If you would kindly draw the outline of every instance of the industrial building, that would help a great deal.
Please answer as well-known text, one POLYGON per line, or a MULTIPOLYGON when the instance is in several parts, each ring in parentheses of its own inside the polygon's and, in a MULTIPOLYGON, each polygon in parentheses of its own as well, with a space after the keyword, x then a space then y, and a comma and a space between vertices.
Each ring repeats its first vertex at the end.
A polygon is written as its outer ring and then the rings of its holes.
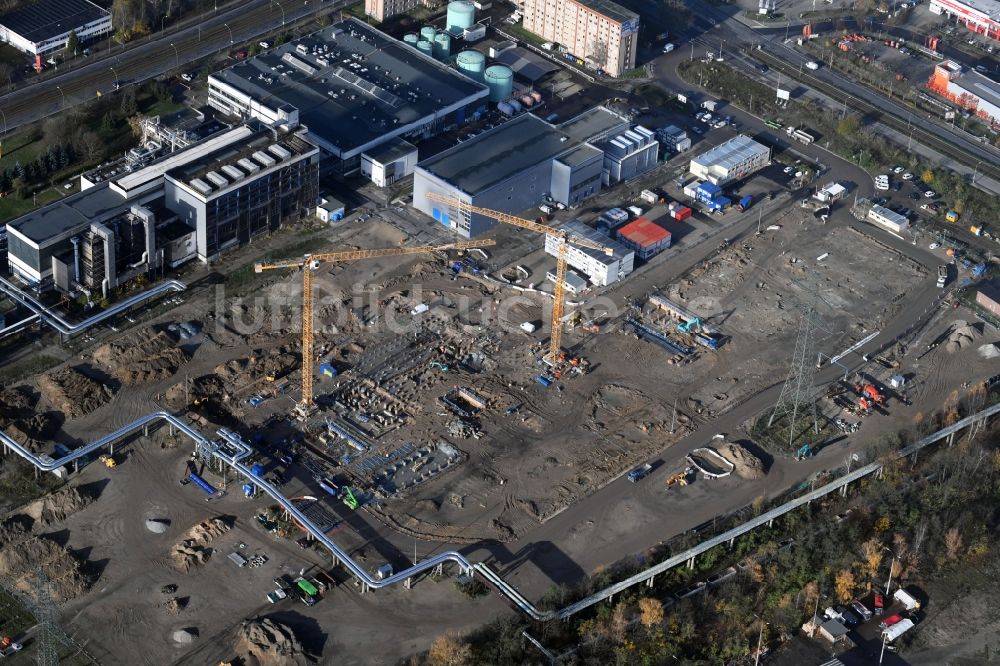
POLYGON ((828 184, 816 192, 813 196, 815 200, 825 203, 830 203, 839 200, 845 196, 847 192, 847 188, 838 183, 834 182, 828 184))
POLYGON ((87 42, 112 33, 112 20, 110 12, 87 0, 36 0, 16 7, 0 16, 0 40, 29 55, 38 56, 65 49, 70 32, 74 33, 80 42, 87 42))
POLYGON ((658 142, 666 149, 674 153, 678 153, 683 152, 691 148, 692 142, 688 136, 686 131, 673 125, 668 126, 657 129, 656 134, 658 142))
POLYGON ((741 134, 692 159, 688 170, 696 177, 710 182, 715 185, 722 186, 746 177, 768 165, 770 161, 770 148, 753 140, 749 137, 741 134))
POLYGON ((379 187, 385 187, 392 184, 402 178, 412 174, 418 158, 418 151, 415 146, 404 140, 396 138, 382 144, 369 152, 361 153, 361 174, 379 187))
POLYGON ((671 246, 672 235, 667 229, 644 217, 640 217, 616 230, 616 237, 624 245, 634 251, 637 257, 643 260, 647 260, 671 246))
POLYGON ((209 76, 209 104, 223 113, 243 119, 253 118, 271 126, 289 130, 301 125, 308 129, 308 139, 320 147, 335 171, 352 174, 361 168, 361 156, 396 138, 413 139, 426 138, 453 125, 463 123, 476 109, 484 106, 489 93, 486 85, 469 78, 406 43, 397 40, 353 18, 283 45, 209 76))
POLYGON ((417 164, 414 174, 413 206, 464 237, 472 238, 492 228, 497 222, 485 216, 458 211, 427 199, 428 191, 475 205, 515 214, 541 205, 548 197, 567 206, 575 205, 601 190, 605 154, 591 142, 601 142, 628 129, 627 120, 603 107, 598 107, 556 127, 531 114, 524 114, 476 137, 417 164))
POLYGON ((81 178, 82 191, 16 219, 6 225, 9 244, 7 261, 12 274, 41 289, 82 290, 92 295, 106 295, 130 278, 164 267, 175 267, 196 257, 207 262, 227 249, 249 243, 254 236, 279 228, 282 223, 302 217, 316 207, 319 150, 302 136, 239 126, 134 169, 124 170, 113 179, 81 178))
POLYGON ((935 14, 953 17, 972 31, 994 40, 1000 40, 1000 1, 996 0, 931 0, 928 7, 929 11, 935 14))
POLYGON ((995 316, 1000 317, 1000 283, 996 280, 990 280, 979 285, 976 292, 976 303, 989 311, 995 316))
POLYGON ((927 84, 928 89, 937 94, 948 99, 995 128, 1000 128, 1000 83, 973 70, 966 70, 955 61, 945 60, 935 66, 933 74, 927 84))
POLYGON ((344 219, 346 211, 346 205, 342 202, 330 196, 321 194, 318 198, 316 210, 317 217, 323 222, 337 222, 344 219))
POLYGON ((523 28, 546 40, 558 44, 569 54, 588 66, 613 77, 618 77, 635 67, 640 15, 609 0, 523 0, 523 28))
POLYGON ((899 234, 907 228, 909 223, 908 219, 904 216, 880 205, 872 205, 867 214, 867 218, 874 223, 894 233, 899 234))
MULTIPOLYGON (((577 220, 571 220, 558 227, 570 234, 590 240, 612 249, 614 254, 609 255, 599 250, 569 244, 567 252, 567 263, 586 276, 591 283, 597 286, 606 286, 623 279, 634 270, 634 252, 622 243, 610 239, 603 234, 577 220)), ((558 256, 560 241, 555 237, 547 235, 545 239, 545 252, 553 256, 558 256)))
POLYGON ((648 171, 656 166, 659 153, 659 144, 651 131, 639 124, 635 127, 612 138, 603 145, 604 155, 603 180, 604 186, 628 180, 648 171))
MULTIPOLYGON (((587 290, 588 284, 586 280, 571 270, 567 270, 564 282, 564 289, 569 293, 575 295, 587 290)), ((546 277, 551 283, 555 284, 557 277, 556 268, 553 268, 546 271, 546 277)))

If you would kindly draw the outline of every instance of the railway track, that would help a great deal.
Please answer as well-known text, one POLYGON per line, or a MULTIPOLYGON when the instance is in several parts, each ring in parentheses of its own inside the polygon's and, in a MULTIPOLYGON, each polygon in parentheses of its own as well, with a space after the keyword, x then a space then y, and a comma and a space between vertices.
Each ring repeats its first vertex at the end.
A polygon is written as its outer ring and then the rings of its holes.
MULTIPOLYGON (((988 161, 978 159, 932 132, 918 125, 911 125, 901 118, 857 97, 851 96, 846 103, 848 107, 893 129, 906 134, 912 132, 913 138, 936 151, 969 167, 976 167, 979 173, 1000 180, 1000 167, 988 161)), ((840 100, 843 96, 843 92, 833 85, 808 73, 764 50, 750 49, 745 53, 788 76, 834 99, 840 100)))

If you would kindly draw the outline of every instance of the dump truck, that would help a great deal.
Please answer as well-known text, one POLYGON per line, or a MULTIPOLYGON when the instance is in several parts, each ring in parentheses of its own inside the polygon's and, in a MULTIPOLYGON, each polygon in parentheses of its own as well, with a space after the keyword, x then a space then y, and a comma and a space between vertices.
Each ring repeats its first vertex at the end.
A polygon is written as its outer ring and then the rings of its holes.
POLYGON ((649 474, 653 468, 650 463, 646 463, 630 471, 627 476, 630 482, 637 482, 649 474))

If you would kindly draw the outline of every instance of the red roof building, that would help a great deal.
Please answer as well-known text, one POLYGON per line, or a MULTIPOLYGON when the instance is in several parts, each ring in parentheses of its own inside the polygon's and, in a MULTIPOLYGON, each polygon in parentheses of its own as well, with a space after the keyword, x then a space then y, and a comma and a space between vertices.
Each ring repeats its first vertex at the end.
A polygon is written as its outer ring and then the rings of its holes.
POLYGON ((645 217, 640 217, 618 229, 616 233, 617 238, 625 245, 634 251, 637 257, 646 261, 671 245, 671 232, 645 217))

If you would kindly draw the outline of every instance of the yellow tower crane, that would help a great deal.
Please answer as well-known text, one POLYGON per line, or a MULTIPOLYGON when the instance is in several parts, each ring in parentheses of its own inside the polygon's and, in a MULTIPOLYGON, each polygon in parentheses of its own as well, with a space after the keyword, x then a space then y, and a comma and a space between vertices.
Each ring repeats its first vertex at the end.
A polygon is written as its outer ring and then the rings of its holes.
POLYGON ((567 232, 499 211, 478 207, 458 199, 429 192, 425 196, 430 200, 450 206, 459 211, 486 216, 503 223, 556 238, 558 242, 556 279, 553 292, 553 300, 551 320, 550 349, 546 359, 552 366, 556 366, 562 358, 561 338, 562 334, 562 320, 565 302, 565 280, 567 268, 568 245, 571 244, 601 251, 610 256, 613 255, 613 249, 585 238, 567 232))
POLYGON ((270 269, 297 268, 302 269, 303 283, 302 333, 302 395, 300 406, 303 413, 307 413, 313 405, 313 306, 312 273, 324 263, 341 263, 373 258, 390 257, 431 253, 436 251, 463 250, 495 245, 495 240, 484 240, 452 243, 436 246, 420 246, 344 251, 312 254, 296 259, 267 264, 257 263, 254 267, 256 274, 270 269))

